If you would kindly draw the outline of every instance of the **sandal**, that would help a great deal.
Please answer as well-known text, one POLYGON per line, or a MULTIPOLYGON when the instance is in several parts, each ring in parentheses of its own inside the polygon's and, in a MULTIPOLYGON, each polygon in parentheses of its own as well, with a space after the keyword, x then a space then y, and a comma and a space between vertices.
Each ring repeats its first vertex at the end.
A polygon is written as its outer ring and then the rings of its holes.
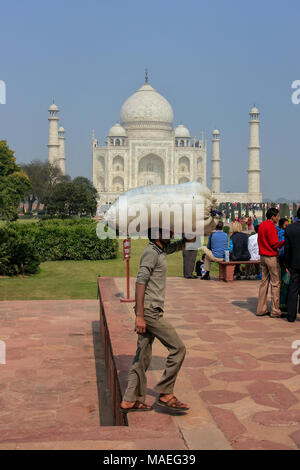
POLYGON ((189 410, 189 407, 185 406, 181 406, 184 405, 184 404, 178 400, 175 396, 174 396, 169 399, 169 400, 165 402, 159 399, 157 400, 156 404, 161 407, 174 410, 175 411, 185 411, 189 410))
POLYGON ((152 406, 146 405, 146 404, 141 402, 138 400, 136 400, 136 401, 132 407, 128 408, 124 408, 120 406, 120 411, 125 414, 126 414, 130 412, 139 412, 150 411, 152 410, 152 406))

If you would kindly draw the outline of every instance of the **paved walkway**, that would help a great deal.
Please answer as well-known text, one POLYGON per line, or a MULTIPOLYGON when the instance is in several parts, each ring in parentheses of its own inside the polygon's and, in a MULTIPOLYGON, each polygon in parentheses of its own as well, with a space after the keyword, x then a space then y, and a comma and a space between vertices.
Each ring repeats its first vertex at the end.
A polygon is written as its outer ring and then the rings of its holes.
MULTIPOLYGON (((185 416, 172 418, 180 429, 187 446, 192 449, 216 448, 251 449, 300 449, 300 365, 293 365, 291 358, 294 351, 291 347, 293 340, 300 340, 300 316, 296 323, 289 323, 285 320, 266 317, 259 318, 255 316, 259 281, 238 281, 228 284, 215 281, 188 280, 170 277, 167 282, 167 290, 165 310, 166 318, 172 322, 187 346, 187 355, 180 373, 175 391, 180 399, 191 404, 191 412, 185 416)), ((150 371, 149 403, 155 400, 151 389, 162 372, 166 351, 157 340, 154 344, 152 367, 150 371)), ((157 413, 153 411, 144 418, 150 426, 152 420, 157 420, 157 413)), ((137 425, 142 417, 130 415, 129 425, 137 425)), ((119 279, 116 284, 120 291, 124 291, 124 280, 119 279)), ((133 325, 132 307, 127 307, 133 325)), ((135 345, 132 345, 130 352, 134 353, 135 345)))
MULTIPOLYGON (((167 282, 166 316, 176 327, 187 347, 187 356, 177 381, 176 392, 181 400, 191 403, 190 413, 183 416, 172 416, 155 412, 128 414, 129 427, 102 426, 110 423, 107 411, 102 358, 99 343, 99 305, 97 300, 0 302, 0 339, 7 344, 7 364, 0 366, 0 449, 187 449, 300 449, 300 365, 293 365, 291 361, 293 340, 300 340, 300 321, 290 324, 283 320, 254 317, 258 285, 256 281, 243 281, 227 284, 218 282, 170 278, 167 282)), ((134 317, 131 305, 119 304, 120 293, 124 292, 125 280, 120 278, 102 280, 109 316, 111 341, 122 390, 126 385, 127 375, 135 350, 136 335, 133 331, 134 317)), ((162 372, 166 355, 165 349, 156 340, 153 350, 153 360, 149 373, 148 402, 154 402, 155 396, 152 388, 162 372)))

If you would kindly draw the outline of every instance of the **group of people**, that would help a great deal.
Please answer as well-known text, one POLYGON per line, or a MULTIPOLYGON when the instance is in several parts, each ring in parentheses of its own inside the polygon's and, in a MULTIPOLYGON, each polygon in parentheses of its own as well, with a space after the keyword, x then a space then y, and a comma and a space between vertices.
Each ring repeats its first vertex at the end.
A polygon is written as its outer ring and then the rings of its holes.
POLYGON ((300 290, 300 208, 299 206, 294 223, 289 223, 288 219, 280 219, 279 211, 275 208, 270 208, 266 213, 267 220, 261 223, 258 233, 258 242, 262 274, 262 278, 259 290, 259 294, 257 312, 257 316, 262 316, 270 314, 271 318, 281 318, 283 315, 280 309, 280 299, 281 279, 286 272, 290 277, 287 295, 287 318, 288 322, 293 322, 296 320, 298 308, 298 299, 300 290), (271 312, 268 311, 267 302, 267 297, 269 286, 271 286, 271 312))
MULTIPOLYGON (((212 262, 223 262, 226 258, 226 250, 231 261, 240 261, 259 260, 259 255, 257 241, 258 224, 254 225, 255 234, 250 236, 243 232, 241 222, 235 221, 232 226, 232 234, 229 240, 227 234, 223 230, 223 222, 219 221, 214 232, 209 237, 207 246, 203 247, 203 254, 201 259, 196 262, 196 271, 197 275, 194 275, 195 262, 197 253, 197 250, 183 250, 183 272, 185 278, 199 278, 205 280, 210 280, 210 271, 212 262)), ((235 275, 237 279, 241 278, 240 266, 238 264, 235 269, 235 275)), ((259 278, 260 274, 259 269, 259 265, 255 265, 255 275, 259 278)), ((250 266, 247 268, 246 275, 251 275, 250 266)))
MULTIPOLYGON (((137 348, 129 374, 127 387, 119 408, 122 413, 151 411, 153 407, 145 403, 147 387, 146 372, 151 362, 153 342, 156 338, 169 350, 164 372, 154 390, 159 394, 155 405, 166 410, 185 413, 189 408, 188 404, 183 403, 174 395, 174 387, 177 376, 185 357, 186 349, 173 326, 164 319, 164 305, 167 267, 166 256, 171 253, 184 249, 188 240, 184 239, 171 244, 169 239, 163 238, 162 230, 158 230, 154 239, 149 232, 149 243, 142 254, 136 283, 135 300, 135 330, 138 335, 137 348)), ((271 309, 270 316, 274 318, 282 317, 279 306, 280 286, 281 273, 285 270, 290 274, 290 280, 287 305, 287 318, 289 322, 294 322, 297 316, 298 298, 300 291, 300 206, 295 223, 289 224, 284 221, 279 221, 279 211, 275 208, 269 208, 266 215, 267 219, 255 228, 255 234, 250 237, 242 231, 241 225, 237 220, 233 225, 233 232, 229 242, 227 234, 223 230, 223 223, 219 222, 215 231, 209 238, 208 245, 204 250, 204 266, 206 271, 202 279, 209 279, 210 265, 212 261, 223 261, 225 251, 229 248, 231 259, 244 257, 246 261, 253 256, 259 256, 262 270, 262 278, 259 290, 259 297, 257 311, 257 317, 269 314, 267 303, 267 296, 269 285, 271 285, 271 309)), ((184 254, 184 260, 191 264, 191 255, 184 254)))

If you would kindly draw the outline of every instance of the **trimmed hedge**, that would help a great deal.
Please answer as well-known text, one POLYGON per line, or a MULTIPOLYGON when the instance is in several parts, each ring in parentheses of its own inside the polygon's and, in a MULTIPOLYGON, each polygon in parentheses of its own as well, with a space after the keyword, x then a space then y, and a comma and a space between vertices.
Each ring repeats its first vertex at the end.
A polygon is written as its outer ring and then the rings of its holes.
POLYGON ((0 275, 11 276, 21 274, 34 274, 39 271, 40 259, 38 252, 33 243, 28 240, 22 239, 24 238, 10 224, 0 227, 0 275))
POLYGON ((97 237, 96 230, 97 223, 90 219, 54 219, 31 223, 23 224, 14 223, 8 225, 14 230, 26 241, 33 244, 39 255, 42 261, 67 260, 102 260, 116 258, 118 250, 118 243, 116 239, 109 239, 101 240, 97 237))

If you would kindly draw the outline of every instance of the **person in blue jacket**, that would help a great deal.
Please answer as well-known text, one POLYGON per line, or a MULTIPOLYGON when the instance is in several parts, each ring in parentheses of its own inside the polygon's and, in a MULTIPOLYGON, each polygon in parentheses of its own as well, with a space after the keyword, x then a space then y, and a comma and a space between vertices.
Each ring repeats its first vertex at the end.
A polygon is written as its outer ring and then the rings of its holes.
POLYGON ((205 255, 205 259, 204 264, 205 273, 200 279, 206 280, 210 280, 210 272, 211 262, 222 262, 225 258, 225 251, 228 250, 228 235, 223 230, 223 222, 219 221, 216 227, 216 231, 212 233, 209 237, 208 242, 206 247, 203 247, 203 251, 205 255))
MULTIPOLYGON (((278 230, 278 235, 279 241, 285 240, 285 231, 287 227, 289 224, 288 219, 282 217, 279 221, 278 226, 276 226, 277 232, 278 230)), ((279 251, 279 256, 278 258, 281 270, 281 277, 282 277, 286 270, 284 260, 284 246, 282 246, 279 251)))

